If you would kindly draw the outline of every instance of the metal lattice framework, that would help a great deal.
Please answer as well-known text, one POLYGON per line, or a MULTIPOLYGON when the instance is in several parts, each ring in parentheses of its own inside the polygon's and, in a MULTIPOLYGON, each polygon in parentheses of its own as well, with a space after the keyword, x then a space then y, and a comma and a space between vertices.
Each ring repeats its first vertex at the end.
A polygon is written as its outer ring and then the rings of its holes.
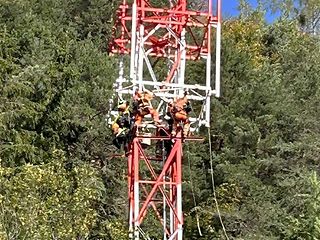
MULTIPOLYGON (((161 136, 137 136, 133 141, 131 145, 131 153, 128 159, 128 185, 129 207, 129 227, 132 239, 138 239, 141 231, 141 225, 147 214, 148 209, 151 208, 158 219, 160 223, 159 227, 163 232, 164 239, 182 239, 183 216, 182 207, 182 141, 202 141, 202 139, 194 137, 182 138, 180 131, 177 136, 172 138, 169 133, 161 136), (151 141, 170 141, 174 142, 171 150, 168 154, 165 159, 148 156, 142 146, 142 142, 147 138, 151 141), (159 173, 159 163, 161 163, 161 170, 159 173), (142 172, 145 174, 141 174, 143 168, 148 170, 142 172)), ((165 132, 165 129, 159 129, 161 130, 165 132)))
POLYGON ((116 82, 116 90, 120 97, 124 94, 133 94, 136 88, 152 90, 163 101, 159 103, 158 111, 165 110, 165 100, 175 97, 182 94, 184 90, 189 90, 188 99, 196 101, 201 101, 205 105, 198 113, 199 116, 192 120, 193 124, 210 126, 210 100, 212 95, 219 97, 220 93, 220 37, 221 33, 220 12, 220 1, 208 0, 208 10, 204 12, 187 10, 188 0, 164 1, 161 7, 154 7, 151 0, 136 0, 130 3, 126 0, 123 0, 117 12, 117 18, 114 30, 114 37, 110 47, 111 53, 124 54, 130 54, 130 78, 126 79, 123 75, 123 63, 120 64, 120 75, 116 82), (206 75, 195 84, 189 84, 185 82, 186 61, 204 61, 206 68, 206 75), (154 59, 164 58, 168 59, 167 74, 165 77, 159 75, 153 67, 154 59), (212 46, 215 46, 214 72, 212 68, 212 46), (212 81, 213 71, 215 79, 212 81), (214 36, 215 45, 212 40, 214 36), (212 9, 217 9, 214 13, 212 9))
MULTIPOLYGON (((123 99, 125 95, 132 96, 137 89, 142 90, 147 89, 155 93, 158 99, 157 109, 161 115, 165 115, 168 101, 182 95, 186 89, 189 93, 188 99, 199 102, 201 106, 198 110, 197 117, 190 119, 193 125, 198 125, 194 129, 202 125, 209 127, 210 123, 210 101, 212 96, 220 97, 220 66, 221 0, 207 0, 207 10, 199 11, 188 9, 188 0, 165 0, 161 1, 147 0, 123 0, 117 12, 115 25, 113 31, 113 39, 110 45, 110 52, 122 56, 129 55, 130 61, 129 74, 125 73, 124 61, 121 56, 119 74, 114 86, 118 98, 123 99), (188 61, 202 61, 207 72, 195 83, 187 83, 185 75, 188 61), (159 59, 163 59, 167 62, 165 74, 154 67, 159 59)), ((151 209, 160 223, 159 228, 163 233, 163 240, 182 240, 183 232, 182 193, 181 187, 182 177, 182 145, 185 140, 201 140, 193 137, 186 138, 182 137, 182 131, 178 131, 176 136, 172 137, 166 128, 161 130, 167 134, 158 136, 159 127, 151 126, 157 131, 152 135, 147 135, 140 131, 135 136, 130 146, 128 160, 129 229, 131 239, 139 240, 141 236, 148 239, 143 223, 151 209), (149 154, 142 146, 145 141, 161 143, 168 142, 172 143, 171 151, 161 158, 149 154)))

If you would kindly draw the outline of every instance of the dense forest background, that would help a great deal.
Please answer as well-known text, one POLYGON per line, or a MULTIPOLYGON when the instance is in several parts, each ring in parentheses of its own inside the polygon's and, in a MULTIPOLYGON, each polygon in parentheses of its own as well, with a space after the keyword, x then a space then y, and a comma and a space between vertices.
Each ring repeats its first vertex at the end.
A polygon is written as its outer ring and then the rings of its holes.
MULTIPOLYGON (((127 239, 127 216, 126 161, 122 159, 111 159, 110 154, 115 151, 111 143, 111 133, 105 121, 113 82, 116 78, 117 58, 108 56, 107 47, 111 34, 113 19, 118 0, 1 0, 0 9, 0 228, 0 239, 44 239, 105 239, 118 240, 127 239)), ((319 178, 320 152, 320 43, 319 33, 320 5, 319 0, 307 1, 262 1, 257 9, 252 9, 247 2, 242 0, 240 4, 240 17, 225 19, 223 26, 222 75, 223 96, 212 103, 212 120, 211 137, 213 154, 213 173, 215 184, 215 196, 212 188, 210 160, 208 156, 209 138, 201 145, 186 145, 184 180, 185 239, 226 239, 217 213, 216 200, 219 204, 222 219, 229 239, 261 240, 282 239, 320 239, 320 182, 319 178), (267 24, 264 17, 266 7, 280 12, 281 16, 272 23, 267 24), (199 233, 196 214, 199 218, 202 237, 199 233)), ((189 78, 196 79, 202 69, 195 67, 189 78)), ((150 222, 149 231, 157 234, 158 229, 150 222)))

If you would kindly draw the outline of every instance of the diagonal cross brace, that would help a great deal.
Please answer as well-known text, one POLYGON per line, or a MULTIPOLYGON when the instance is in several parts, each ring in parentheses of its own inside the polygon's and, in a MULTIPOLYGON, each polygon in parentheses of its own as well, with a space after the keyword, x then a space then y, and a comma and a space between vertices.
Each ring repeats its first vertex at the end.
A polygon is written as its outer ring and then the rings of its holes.
MULTIPOLYGON (((158 180, 156 174, 153 169, 153 168, 150 163, 150 162, 147 157, 144 153, 142 149, 141 150, 141 145, 138 145, 139 147, 140 152, 142 155, 147 165, 147 166, 150 171, 152 175, 154 180, 156 181, 155 185, 158 186, 159 189, 165 198, 167 203, 169 206, 173 211, 177 218, 179 218, 175 210, 174 212, 174 207, 171 202, 169 197, 168 196, 165 192, 162 185, 160 185, 160 183, 159 178, 158 180)), ((176 151, 172 151, 175 149, 175 145, 170 153, 173 153, 173 158, 176 151)), ((141 221, 142 221, 144 217, 142 217, 141 221)), ((169 155, 168 160, 170 156, 171 155, 169 155)), ((171 165, 172 164, 168 165, 171 166, 171 165)), ((144 213, 143 216, 145 215, 144 213)))
MULTIPOLYGON (((177 140, 173 147, 169 156, 164 166, 163 167, 162 171, 158 177, 154 176, 156 182, 153 187, 146 199, 141 209, 138 218, 140 223, 141 222, 142 222, 144 214, 147 208, 149 203, 153 197, 157 189, 159 189, 165 197, 168 204, 173 211, 175 215, 179 222, 180 223, 182 224, 182 219, 180 219, 178 215, 175 210, 175 209, 167 195, 162 188, 162 186, 159 186, 159 182, 161 182, 165 174, 171 166, 174 160, 175 155, 178 150, 178 147, 181 147, 181 139, 177 140)), ((155 175, 154 171, 153 172, 155 175)))

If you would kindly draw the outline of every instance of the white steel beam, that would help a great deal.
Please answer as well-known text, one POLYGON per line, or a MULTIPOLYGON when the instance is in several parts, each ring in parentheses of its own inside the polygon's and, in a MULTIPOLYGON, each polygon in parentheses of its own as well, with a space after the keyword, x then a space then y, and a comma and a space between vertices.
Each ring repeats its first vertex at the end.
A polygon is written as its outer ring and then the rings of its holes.
POLYGON ((132 27, 131 34, 131 48, 130 67, 130 77, 134 85, 136 81, 136 49, 137 31, 136 33, 137 27, 137 7, 136 0, 134 0, 134 2, 132 6, 132 24, 131 29, 132 27))
POLYGON ((143 82, 142 84, 143 78, 143 73, 144 57, 144 38, 143 40, 144 32, 144 27, 141 23, 139 31, 139 39, 138 37, 139 45, 138 65, 138 82, 139 90, 142 90, 143 88, 143 82))
MULTIPOLYGON (((186 33, 185 27, 182 31, 181 36, 181 46, 180 44, 181 57, 179 70, 178 77, 178 83, 180 86, 184 86, 185 73, 186 61, 186 41, 185 37, 186 33)), ((180 95, 180 97, 183 93, 183 89, 179 91, 178 90, 178 95, 180 95)))
POLYGON ((221 73, 220 74, 221 68, 221 30, 221 24, 219 21, 216 26, 216 60, 215 83, 215 95, 216 97, 220 97, 221 93, 220 83, 220 79, 221 73))

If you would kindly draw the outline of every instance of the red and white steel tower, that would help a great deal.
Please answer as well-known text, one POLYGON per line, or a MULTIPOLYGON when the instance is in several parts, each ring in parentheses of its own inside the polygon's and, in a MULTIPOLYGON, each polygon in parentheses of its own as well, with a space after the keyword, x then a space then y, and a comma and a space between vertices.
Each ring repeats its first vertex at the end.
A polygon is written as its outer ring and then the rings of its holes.
MULTIPOLYGON (((137 89, 142 90, 147 89, 155 93, 158 99, 157 108, 160 114, 165 115, 168 100, 183 94, 186 89, 189 93, 187 98, 194 102, 198 101, 203 106, 199 108, 196 117, 190 119, 192 130, 196 130, 200 125, 210 126, 210 102, 211 96, 220 97, 220 60, 221 38, 221 0, 201 0, 206 4, 205 10, 193 10, 187 0, 123 0, 117 12, 115 26, 113 30, 113 38, 110 44, 110 53, 130 56, 130 66, 126 68, 122 56, 119 65, 119 76, 114 85, 119 99, 123 99, 125 95, 132 96, 137 89), (186 82, 185 73, 188 66, 188 61, 202 61, 207 73, 196 82, 186 82), (167 63, 165 73, 156 71, 155 66, 159 59, 165 59, 167 63), (129 70, 129 74, 125 74, 125 69, 129 70)), ((152 210, 159 222, 159 227, 165 240, 182 240, 183 232, 182 187, 182 145, 185 140, 200 140, 195 137, 184 137, 181 130, 174 137, 164 128, 145 123, 148 134, 140 129, 130 145, 130 153, 128 157, 128 186, 129 208, 129 231, 130 239, 148 238, 148 229, 144 229, 144 221, 152 210), (172 143, 169 152, 160 158, 152 156, 144 147, 143 143, 147 141, 158 144, 172 143)))

